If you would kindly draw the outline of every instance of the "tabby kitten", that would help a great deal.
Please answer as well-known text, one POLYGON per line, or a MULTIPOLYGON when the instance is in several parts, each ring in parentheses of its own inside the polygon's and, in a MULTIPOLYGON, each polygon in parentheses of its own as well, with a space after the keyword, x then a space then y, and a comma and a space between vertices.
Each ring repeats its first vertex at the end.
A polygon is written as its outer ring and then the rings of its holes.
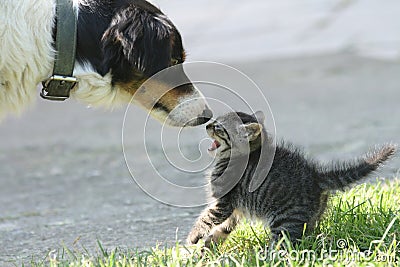
POLYGON ((339 163, 326 167, 309 160, 297 149, 292 146, 282 143, 276 147, 275 155, 269 173, 263 173, 265 178, 259 187, 253 192, 249 192, 249 186, 260 157, 261 146, 271 146, 271 140, 262 124, 265 116, 259 111, 252 115, 239 112, 232 112, 222 116, 206 126, 207 133, 214 141, 209 151, 216 153, 215 164, 209 177, 211 188, 211 198, 215 201, 205 209, 197 220, 187 239, 187 244, 195 244, 201 239, 205 239, 205 245, 209 246, 211 242, 221 242, 229 235, 243 216, 260 219, 269 226, 272 234, 272 242, 278 241, 284 231, 293 242, 302 237, 305 223, 308 231, 312 230, 317 221, 325 210, 330 192, 337 190, 342 190, 366 178, 366 176, 375 170, 395 152, 397 146, 388 144, 356 161, 339 163), (234 166, 244 161, 244 170, 240 172, 234 166), (236 179, 227 190, 226 184, 236 179))

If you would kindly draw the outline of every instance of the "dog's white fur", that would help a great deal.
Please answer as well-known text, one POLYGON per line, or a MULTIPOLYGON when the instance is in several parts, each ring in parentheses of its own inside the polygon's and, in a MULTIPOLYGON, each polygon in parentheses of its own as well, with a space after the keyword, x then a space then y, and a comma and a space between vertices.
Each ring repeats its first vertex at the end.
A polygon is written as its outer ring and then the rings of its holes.
POLYGON ((112 88, 111 83, 112 78, 110 72, 104 76, 102 76, 95 71, 89 63, 81 65, 77 63, 74 69, 74 75, 78 80, 78 87, 71 92, 71 96, 86 103, 90 105, 96 106, 100 106, 108 108, 112 108, 128 102, 132 97, 129 93, 125 91, 118 88, 112 88))
MULTIPOLYGON (((9 113, 19 113, 35 99, 38 92, 37 85, 51 75, 54 62, 54 55, 52 31, 55 13, 55 1, 49 0, 2 0, 0 8, 0 119, 9 113)), ((71 92, 71 96, 90 105, 110 107, 129 101, 131 97, 128 93, 120 89, 111 87, 111 74, 109 73, 103 77, 93 70, 90 64, 76 64, 74 74, 79 80, 78 87, 71 92)), ((77 7, 79 0, 74 0, 74 6, 77 7)))
POLYGON ((11 112, 18 113, 25 107, 32 102, 35 97, 37 84, 51 74, 54 56, 54 51, 52 45, 52 32, 53 20, 55 12, 55 6, 52 1, 42 0, 25 1, 3 0, 0 9, 0 114, 0 118, 11 112))

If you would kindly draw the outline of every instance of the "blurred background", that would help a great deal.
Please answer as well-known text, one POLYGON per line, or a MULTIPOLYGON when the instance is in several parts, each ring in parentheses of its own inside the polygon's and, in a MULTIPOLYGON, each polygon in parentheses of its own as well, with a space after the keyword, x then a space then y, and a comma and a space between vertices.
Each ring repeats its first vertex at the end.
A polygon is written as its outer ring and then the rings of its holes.
POLYGON ((226 62, 256 60, 268 58, 276 58, 344 52, 375 58, 392 60, 400 57, 400 36, 398 32, 400 24, 399 14, 400 4, 397 0, 388 0, 381 2, 370 0, 326 0, 322 1, 312 0, 292 1, 288 0, 278 1, 251 1, 245 4, 240 1, 222 0, 218 1, 206 0, 180 2, 164 0, 153 0, 152 3, 159 7, 168 15, 183 34, 190 60, 199 60, 222 61, 226 62))
MULTIPOLYGON (((341 159, 350 159, 363 153, 376 144, 387 142, 400 143, 400 9, 400 2, 395 0, 377 1, 334 0, 282 1, 263 0, 251 1, 176 1, 158 0, 152 2, 163 10, 180 30, 188 56, 187 61, 213 61, 228 64, 243 72, 256 83, 268 100, 274 117, 278 139, 288 140, 303 147, 309 155, 325 162, 341 159)), ((16 260, 25 260, 31 257, 44 258, 47 252, 64 246, 81 249, 97 250, 97 238, 106 248, 154 246, 158 242, 168 244, 184 238, 201 208, 178 208, 165 205, 149 197, 134 183, 126 165, 122 151, 121 136, 125 108, 112 111, 88 108, 72 100, 62 103, 49 102, 38 98, 37 103, 19 117, 9 117, 0 124, 0 251, 0 265, 16 260)), ((208 146, 199 146, 199 142, 205 135, 204 129, 200 127, 188 130, 190 138, 183 138, 183 149, 195 155, 208 146)), ((133 151, 144 142, 135 129, 143 128, 130 116, 126 126, 130 136, 125 137, 125 148, 133 151)), ((152 148, 153 159, 162 173, 173 173, 171 165, 166 163, 159 145, 152 148)), ((399 175, 400 161, 398 157, 375 175, 391 179, 399 175)), ((160 139, 160 132, 149 130, 148 141, 160 139)), ((200 172, 196 177, 191 177, 191 184, 205 184, 200 172)), ((133 160, 139 165, 148 160, 147 155, 136 155, 133 160)), ((138 168, 135 174, 145 178, 148 170, 138 168)), ((211 90, 205 92, 207 97, 218 97, 218 93, 211 90)), ((145 112, 137 111, 135 116, 142 118, 146 116, 145 112)), ((169 193, 160 188, 158 193, 167 197, 169 193)), ((253 98, 250 92, 242 92, 248 98, 253 98)))

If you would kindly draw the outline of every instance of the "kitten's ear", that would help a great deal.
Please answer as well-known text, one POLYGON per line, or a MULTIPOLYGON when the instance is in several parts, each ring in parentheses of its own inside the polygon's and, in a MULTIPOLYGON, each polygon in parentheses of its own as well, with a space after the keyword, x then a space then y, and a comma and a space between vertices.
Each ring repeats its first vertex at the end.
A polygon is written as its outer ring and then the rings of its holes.
POLYGON ((263 123, 265 120, 265 116, 263 112, 262 111, 258 111, 254 113, 253 116, 257 119, 259 123, 263 123))
POLYGON ((261 124, 257 123, 250 123, 244 125, 246 132, 246 136, 250 142, 256 140, 261 133, 263 127, 261 124))

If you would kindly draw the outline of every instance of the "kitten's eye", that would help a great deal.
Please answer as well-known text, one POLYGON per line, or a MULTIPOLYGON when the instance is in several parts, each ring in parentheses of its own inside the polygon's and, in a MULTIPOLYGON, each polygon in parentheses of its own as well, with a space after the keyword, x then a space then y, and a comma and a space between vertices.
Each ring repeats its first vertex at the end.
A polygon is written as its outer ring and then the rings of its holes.
POLYGON ((176 65, 180 62, 179 61, 178 59, 171 59, 171 65, 176 65))
POLYGON ((221 125, 217 124, 215 125, 214 126, 214 131, 217 133, 224 133, 223 127, 221 125))

